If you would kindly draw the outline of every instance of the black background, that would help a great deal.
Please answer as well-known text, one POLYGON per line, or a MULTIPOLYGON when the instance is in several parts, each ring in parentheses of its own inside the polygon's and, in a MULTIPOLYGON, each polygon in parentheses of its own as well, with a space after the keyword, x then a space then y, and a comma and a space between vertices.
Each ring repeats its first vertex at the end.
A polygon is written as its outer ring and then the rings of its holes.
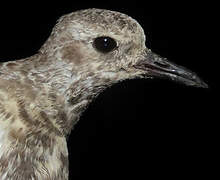
POLYGON ((70 179, 94 178, 99 179, 118 178, 123 179, 130 178, 139 179, 143 178, 154 179, 159 177, 178 179, 184 177, 211 177, 217 169, 214 164, 217 160, 216 154, 218 141, 216 139, 218 132, 217 124, 219 120, 218 111, 219 103, 217 93, 217 80, 219 76, 217 58, 210 57, 213 52, 208 50, 212 44, 208 43, 211 25, 209 7, 205 4, 200 3, 194 5, 188 2, 168 3, 157 2, 153 4, 148 1, 141 3, 137 1, 119 5, 119 2, 102 1, 102 3, 69 1, 51 2, 42 2, 36 1, 27 3, 8 3, 0 6, 0 15, 1 19, 0 30, 0 61, 6 61, 23 58, 35 54, 49 35, 59 16, 76 10, 94 7, 120 11, 129 15, 138 20, 145 30, 147 37, 147 46, 157 53, 196 72, 210 85, 210 89, 202 89, 187 87, 165 80, 142 80, 128 81, 114 86, 103 93, 91 104, 72 133, 68 141, 70 158, 70 179))

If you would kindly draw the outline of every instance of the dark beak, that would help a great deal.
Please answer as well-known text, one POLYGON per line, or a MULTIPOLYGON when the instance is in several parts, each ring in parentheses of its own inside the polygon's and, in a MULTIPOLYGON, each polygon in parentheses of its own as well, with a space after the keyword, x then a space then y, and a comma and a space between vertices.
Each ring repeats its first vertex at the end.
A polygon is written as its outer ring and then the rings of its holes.
POLYGON ((134 67, 137 69, 143 70, 143 74, 146 76, 151 77, 156 77, 168 79, 190 86, 205 88, 208 88, 208 85, 197 76, 196 74, 189 70, 185 68, 168 61, 166 58, 163 58, 156 54, 148 50, 143 57, 134 67))

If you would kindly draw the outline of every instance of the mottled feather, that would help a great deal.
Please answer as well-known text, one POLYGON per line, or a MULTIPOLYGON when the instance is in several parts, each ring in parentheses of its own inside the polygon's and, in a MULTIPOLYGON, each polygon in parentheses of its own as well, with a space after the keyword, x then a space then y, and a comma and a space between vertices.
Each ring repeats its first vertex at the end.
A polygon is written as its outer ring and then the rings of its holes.
POLYGON ((113 84, 121 81, 127 79, 152 77, 159 73, 168 76, 173 80, 178 80, 190 85, 205 86, 199 78, 194 74, 169 63, 166 59, 153 55, 151 51, 145 47, 145 42, 146 38, 143 30, 139 24, 129 16, 116 12, 98 9, 88 9, 71 13, 60 18, 51 35, 45 43, 40 49, 38 53, 25 59, 7 62, 0 64, 0 180, 68 180, 68 152, 66 138, 69 134, 90 102, 101 92, 113 84), (115 50, 108 53, 101 53, 95 49, 93 42, 96 38, 105 36, 114 39, 117 43, 115 50), (142 62, 146 59, 145 63, 142 62))

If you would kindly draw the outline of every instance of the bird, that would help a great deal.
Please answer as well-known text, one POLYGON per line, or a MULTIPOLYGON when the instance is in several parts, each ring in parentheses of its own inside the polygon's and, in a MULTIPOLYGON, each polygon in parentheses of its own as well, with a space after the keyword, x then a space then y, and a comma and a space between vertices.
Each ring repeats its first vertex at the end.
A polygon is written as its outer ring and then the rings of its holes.
POLYGON ((168 59, 156 54, 146 47, 146 37, 143 29, 137 21, 128 15, 115 11, 103 9, 90 8, 76 11, 63 16, 58 20, 49 37, 36 54, 26 58, 12 61, 4 62, 0 64, 0 180, 67 180, 69 177, 69 166, 67 142, 67 138, 80 118, 81 114, 85 111, 88 106, 97 96, 107 88, 122 81, 132 79, 148 79, 157 78, 168 79, 189 86, 208 88, 208 85, 195 73, 183 67, 169 61, 168 59))

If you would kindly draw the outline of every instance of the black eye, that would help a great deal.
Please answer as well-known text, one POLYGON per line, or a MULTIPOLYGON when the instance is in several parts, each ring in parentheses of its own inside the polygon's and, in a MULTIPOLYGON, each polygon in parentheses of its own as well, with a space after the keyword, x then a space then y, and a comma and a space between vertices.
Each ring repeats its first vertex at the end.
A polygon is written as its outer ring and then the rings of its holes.
POLYGON ((93 44, 95 48, 99 51, 103 53, 108 53, 114 50, 117 46, 117 42, 113 39, 109 37, 99 37, 94 40, 94 44, 93 44))

